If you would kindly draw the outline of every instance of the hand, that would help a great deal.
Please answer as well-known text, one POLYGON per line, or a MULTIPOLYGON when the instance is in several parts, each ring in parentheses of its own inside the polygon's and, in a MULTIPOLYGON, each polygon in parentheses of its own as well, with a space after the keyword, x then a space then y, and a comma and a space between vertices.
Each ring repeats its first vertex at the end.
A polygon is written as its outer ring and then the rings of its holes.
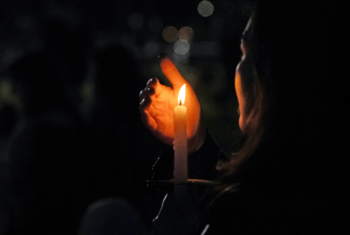
POLYGON ((158 139, 165 144, 172 145, 174 138, 174 109, 178 104, 178 93, 183 84, 186 84, 186 96, 184 106, 187 106, 187 128, 188 150, 189 154, 197 150, 202 144, 205 138, 205 128, 200 122, 200 106, 197 97, 190 84, 184 79, 168 56, 162 55, 160 58, 160 66, 162 71, 169 80, 173 88, 160 84, 157 78, 153 78, 148 81, 145 89, 140 92, 140 109, 142 120, 146 128, 158 139))

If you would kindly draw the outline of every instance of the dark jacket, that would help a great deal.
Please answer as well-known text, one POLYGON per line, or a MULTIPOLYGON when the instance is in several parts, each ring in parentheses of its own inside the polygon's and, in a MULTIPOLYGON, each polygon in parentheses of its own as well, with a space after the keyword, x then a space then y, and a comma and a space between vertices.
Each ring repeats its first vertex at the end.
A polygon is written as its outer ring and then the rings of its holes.
MULTIPOLYGON (((288 185, 277 187, 270 187, 267 179, 257 179, 243 180, 244 175, 237 175, 236 183, 224 188, 220 188, 221 183, 214 184, 201 191, 201 195, 191 195, 187 194, 188 199, 186 203, 181 202, 173 192, 168 193, 162 205, 162 209, 155 221, 155 234, 196 234, 200 235, 223 234, 315 234, 323 232, 323 234, 347 234, 350 230, 349 226, 341 212, 345 212, 349 205, 345 201, 337 200, 326 200, 322 197, 298 197, 298 195, 285 195, 288 185), (174 216, 177 212, 178 216, 174 216)), ((206 140, 202 147, 188 160, 189 178, 213 180, 219 180, 221 174, 214 168, 219 160, 227 161, 228 157, 221 151, 211 136, 207 134, 206 140)), ((170 150, 160 156, 153 169, 153 179, 160 179, 165 180, 173 177, 173 152, 170 150)), ((250 165, 254 167, 255 161, 248 161, 245 166, 250 165)))

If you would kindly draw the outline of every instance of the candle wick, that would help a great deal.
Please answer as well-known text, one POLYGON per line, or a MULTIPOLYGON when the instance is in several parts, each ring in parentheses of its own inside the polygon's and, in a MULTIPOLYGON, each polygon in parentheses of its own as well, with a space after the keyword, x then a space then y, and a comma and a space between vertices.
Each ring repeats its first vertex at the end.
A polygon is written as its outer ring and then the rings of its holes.
POLYGON ((182 105, 181 101, 180 99, 179 103, 180 107, 182 105))

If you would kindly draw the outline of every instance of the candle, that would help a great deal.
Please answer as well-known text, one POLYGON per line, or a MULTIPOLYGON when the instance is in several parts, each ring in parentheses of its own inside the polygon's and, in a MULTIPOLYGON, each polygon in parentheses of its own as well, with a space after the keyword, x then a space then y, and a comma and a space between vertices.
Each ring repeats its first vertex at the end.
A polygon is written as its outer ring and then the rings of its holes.
POLYGON ((186 85, 185 83, 181 88, 179 92, 178 99, 178 103, 179 105, 174 108, 174 141, 173 146, 175 154, 174 159, 174 182, 187 182, 187 135, 186 131, 187 131, 186 125, 187 119, 187 109, 184 105, 185 101, 186 85))

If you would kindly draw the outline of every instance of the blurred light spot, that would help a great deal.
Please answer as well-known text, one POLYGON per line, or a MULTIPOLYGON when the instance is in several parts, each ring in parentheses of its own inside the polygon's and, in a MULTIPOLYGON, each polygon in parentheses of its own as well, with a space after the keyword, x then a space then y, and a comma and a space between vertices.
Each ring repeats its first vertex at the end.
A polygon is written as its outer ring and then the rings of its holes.
POLYGON ((31 30, 35 30, 36 26, 36 25, 34 21, 30 16, 23 14, 24 15, 20 14, 15 20, 16 25, 22 30, 30 31, 31 30))
POLYGON ((22 101, 18 95, 13 92, 13 86, 11 83, 9 78, 0 76, 0 101, 4 104, 6 103, 14 105, 19 108, 22 107, 22 101))
POLYGON ((127 34, 123 34, 120 38, 122 46, 127 47, 134 47, 136 44, 136 40, 135 36, 134 36, 127 34))
POLYGON ((178 37, 178 31, 175 27, 171 26, 167 26, 163 31, 162 35, 165 41, 170 42, 174 42, 178 37))
POLYGON ((175 53, 180 55, 184 55, 188 53, 190 49, 190 45, 187 41, 177 40, 174 44, 174 49, 175 53))
POLYGON ((147 42, 144 46, 143 51, 144 49, 144 54, 148 57, 155 57, 159 54, 160 50, 160 46, 157 42, 151 41, 147 42))
POLYGON ((91 80, 85 80, 81 86, 80 89, 80 93, 81 97, 85 98, 83 99, 88 99, 92 97, 94 93, 94 88, 93 84, 91 80))
POLYGON ((143 18, 141 14, 135 12, 131 14, 130 14, 128 18, 128 25, 131 29, 136 30, 140 29, 143 25, 143 18))
POLYGON ((213 4, 209 1, 208 0, 204 0, 200 2, 197 9, 200 15, 204 17, 207 17, 213 14, 214 8, 213 4))
POLYGON ((188 41, 188 42, 192 40, 193 36, 194 33, 192 28, 185 26, 187 27, 182 27, 179 31, 179 37, 181 40, 188 41))
POLYGON ((152 31, 156 33, 161 31, 161 30, 163 26, 163 22, 159 17, 153 16, 149 18, 147 24, 148 28, 152 31))

